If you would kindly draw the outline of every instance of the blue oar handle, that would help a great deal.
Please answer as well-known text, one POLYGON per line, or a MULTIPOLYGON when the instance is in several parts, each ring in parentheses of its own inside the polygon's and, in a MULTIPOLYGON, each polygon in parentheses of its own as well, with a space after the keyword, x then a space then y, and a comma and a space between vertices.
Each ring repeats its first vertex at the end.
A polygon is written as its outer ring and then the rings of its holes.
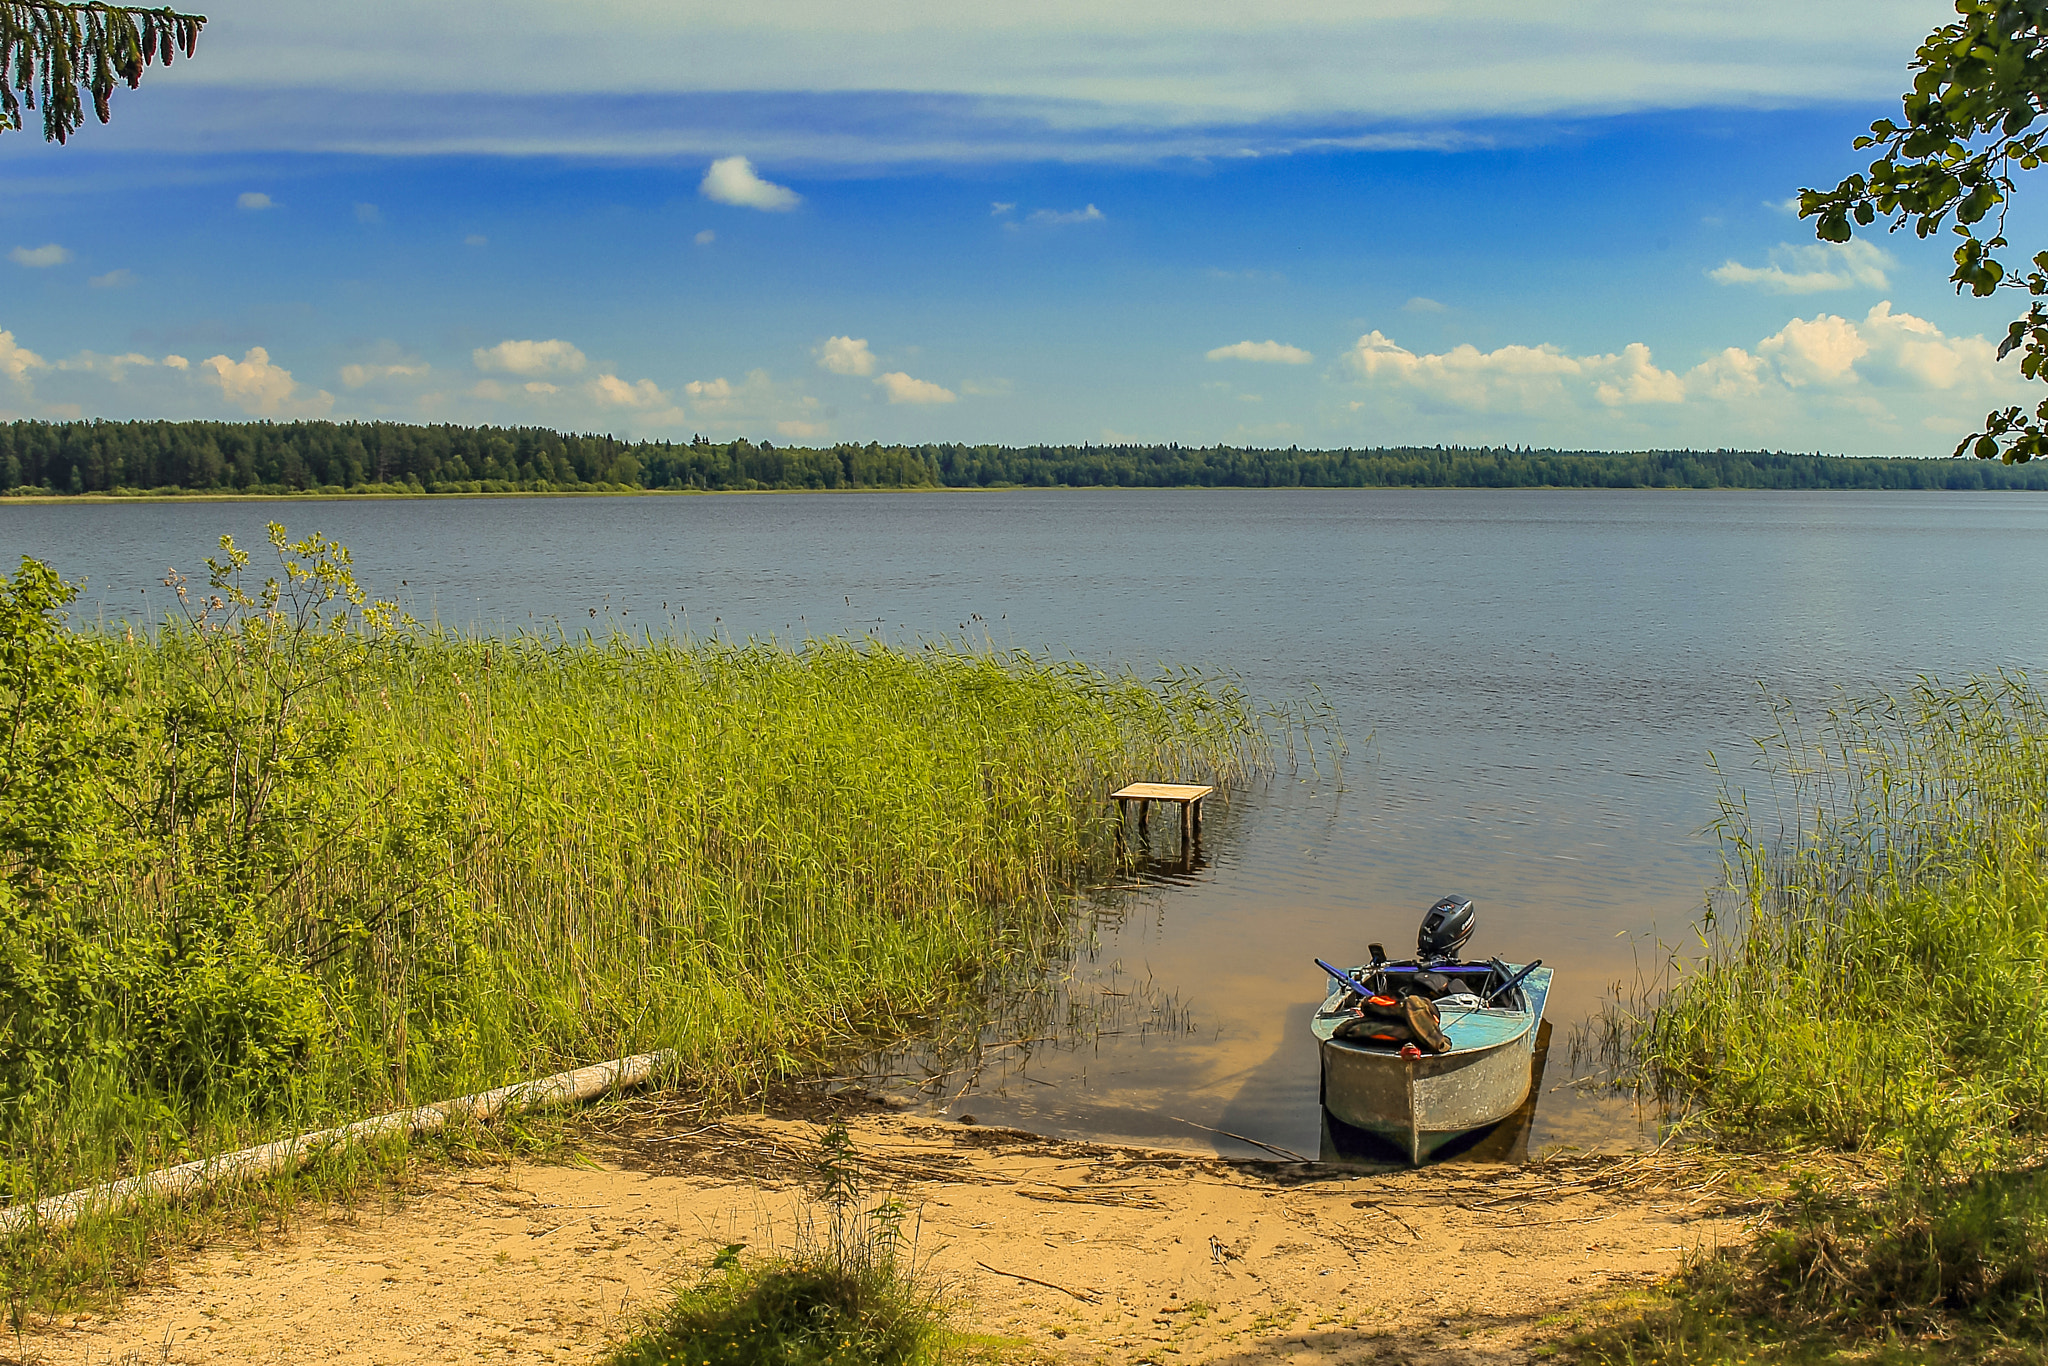
POLYGON ((1314 960, 1317 965, 1338 982, 1364 998, 1370 998, 1374 993, 1342 970, 1318 958, 1314 960))
POLYGON ((1542 959, 1537 959, 1528 964, 1501 986, 1486 996, 1483 1004, 1489 1004, 1495 999, 1513 988, 1542 965, 1542 959))

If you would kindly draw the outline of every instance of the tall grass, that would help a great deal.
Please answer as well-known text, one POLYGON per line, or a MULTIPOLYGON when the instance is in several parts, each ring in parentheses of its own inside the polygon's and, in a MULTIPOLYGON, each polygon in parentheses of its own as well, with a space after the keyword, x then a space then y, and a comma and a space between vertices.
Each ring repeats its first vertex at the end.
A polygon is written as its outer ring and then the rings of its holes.
MULTIPOLYGON (((1714 1140, 1748 1147, 1856 1150, 1882 1189, 1801 1182, 1781 1219, 1738 1259, 1695 1267, 1687 1284, 1708 1302, 1772 1318, 1864 1331, 1989 1331, 2002 1341, 2048 1341, 2048 1169, 2041 1165, 2048 1126, 2048 701, 2016 673, 1949 687, 1926 683, 1900 698, 1842 704, 1810 727, 1784 712, 1777 734, 1759 744, 1760 800, 1729 791, 1719 827, 1729 854, 1730 894, 1702 930, 1700 957, 1640 1022, 1633 1041, 1648 1077, 1714 1140)), ((1724 1356, 1675 1331, 1632 1344, 1705 1361, 1724 1356)))
POLYGON ((1705 928, 1700 964, 1659 1005, 1642 1040, 1647 1061, 1664 1084, 1698 1106, 1697 1118, 1725 1137, 1790 1140, 1936 1157, 1956 1171, 2001 1158, 2048 1130, 2048 705, 2023 677, 2001 676, 1958 687, 1919 686, 1902 698, 1843 705, 1810 730, 1791 717, 1759 748, 1770 801, 1762 819, 1740 793, 1727 796, 1720 828, 1729 851, 1734 897, 1705 928))
POLYGON ((1116 858, 1109 787, 1136 776, 1240 783, 1273 762, 1271 725, 1229 682, 1187 672, 1147 680, 1076 663, 938 642, 905 649, 870 640, 785 643, 613 637, 472 639, 406 625, 356 591, 345 551, 317 540, 288 544, 276 528, 280 586, 244 591, 233 551, 183 616, 151 634, 82 635, 56 624, 63 593, 30 594, 29 570, 4 586, 20 668, 4 701, 67 696, 71 711, 0 755, 0 814, 61 806, 90 838, 60 859, 35 841, 48 820, 0 821, 0 916, 12 916, 0 994, 17 1006, 0 1025, 0 1197, 19 1200, 274 1134, 629 1053, 672 1048, 689 1084, 732 1095, 891 1038, 1064 951, 1073 892, 1116 858), (105 762, 88 774, 35 757, 73 731, 99 743, 105 762))

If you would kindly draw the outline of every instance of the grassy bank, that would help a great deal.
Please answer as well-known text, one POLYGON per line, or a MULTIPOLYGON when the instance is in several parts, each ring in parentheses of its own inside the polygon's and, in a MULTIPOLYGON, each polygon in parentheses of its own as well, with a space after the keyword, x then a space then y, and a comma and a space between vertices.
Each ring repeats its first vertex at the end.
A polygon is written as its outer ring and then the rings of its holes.
POLYGON ((1645 1077, 1687 1111, 1686 1124, 1719 1144, 1768 1152, 1853 1151, 1867 1181, 1798 1180, 1781 1215, 1747 1251, 1696 1265, 1668 1308, 1595 1352, 1606 1359, 1726 1360, 1769 1342, 1788 1356, 1885 1349, 1910 1355, 2010 1354, 2033 1360, 2048 1343, 2048 859, 2048 703, 2017 675, 1954 688, 1922 686, 1900 700, 1842 707, 1811 728, 1787 721, 1763 752, 1768 805, 1732 795, 1723 809, 1735 897, 1704 929, 1702 957, 1644 1019, 1633 1040, 1645 1077))
POLYGON ((691 1084, 730 1095, 903 1033, 971 1003, 998 975, 1061 953, 1074 888, 1114 860, 1106 785, 1137 775, 1238 781, 1270 761, 1266 725, 1232 686, 1191 674, 1144 680, 1029 656, 836 640, 791 645, 675 640, 466 639, 420 631, 357 589, 344 551, 316 539, 288 546, 276 528, 281 567, 268 587, 233 552, 180 592, 187 614, 152 635, 75 633, 61 621, 69 589, 31 561, 0 588, 0 694, 11 722, 0 781, 0 1195, 14 1202, 293 1130, 656 1047, 674 1049, 691 1084))

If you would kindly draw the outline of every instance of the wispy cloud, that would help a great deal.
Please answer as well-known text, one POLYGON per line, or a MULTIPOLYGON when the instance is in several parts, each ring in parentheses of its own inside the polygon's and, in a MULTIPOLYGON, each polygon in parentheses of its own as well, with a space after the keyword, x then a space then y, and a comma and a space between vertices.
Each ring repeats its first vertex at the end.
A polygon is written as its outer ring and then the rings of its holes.
POLYGON ((764 180, 756 172, 746 156, 729 156, 713 162, 699 186, 700 194, 715 202, 767 211, 789 211, 801 204, 801 196, 789 188, 764 180))
POLYGON ((1042 225, 1057 226, 1099 222, 1107 217, 1094 203, 1089 203, 1083 209, 1063 211, 1040 209, 1033 212, 1027 217, 1029 222, 1042 225))
POLYGON ((1304 349, 1269 339, 1262 342, 1247 340, 1214 348, 1205 353, 1209 361, 1238 360, 1262 363, 1277 363, 1303 366, 1313 361, 1313 354, 1304 349))
POLYGON ((268 193, 249 191, 238 195, 236 202, 238 208, 245 211, 264 211, 277 206, 268 193))
POLYGON ((88 278, 88 286, 95 289, 106 289, 123 287, 134 283, 135 279, 133 272, 126 268, 117 268, 106 273, 88 278))
POLYGON ((1402 305, 1404 311, 1416 313, 1443 313, 1447 311, 1446 305, 1432 298, 1424 296, 1413 296, 1402 305))
POLYGON ((1881 291, 1888 287, 1887 268, 1896 263, 1886 252, 1869 242, 1858 239, 1844 243, 1782 244, 1771 251, 1767 266, 1748 267, 1732 259, 1708 272, 1709 278, 1726 285, 1753 285, 1774 293, 1795 294, 1832 291, 1860 287, 1881 291))
POLYGON ((516 340, 508 339, 492 347, 472 350, 472 359, 478 370, 528 376, 581 373, 587 365, 587 358, 576 346, 562 339, 532 340, 516 340))
POLYGON ((55 242, 34 248, 19 246, 12 249, 9 254, 11 260, 21 266, 39 269, 51 268, 68 262, 74 257, 70 250, 55 242))

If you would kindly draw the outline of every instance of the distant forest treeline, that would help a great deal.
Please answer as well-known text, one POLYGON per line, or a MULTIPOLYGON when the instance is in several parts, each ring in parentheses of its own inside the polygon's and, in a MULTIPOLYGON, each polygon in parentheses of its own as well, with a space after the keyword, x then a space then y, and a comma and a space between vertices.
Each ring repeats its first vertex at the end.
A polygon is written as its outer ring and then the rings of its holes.
POLYGON ((708 490, 1043 486, 1196 487, 1493 487, 1827 489, 2048 489, 2048 467, 1967 460, 1850 458, 1754 451, 1654 451, 1630 453, 1451 447, 1318 450, 1142 445, 1005 447, 967 445, 778 447, 766 442, 634 442, 541 429, 358 423, 20 421, 0 426, 0 489, 16 493, 193 492, 413 492, 440 493, 649 489, 708 490))

